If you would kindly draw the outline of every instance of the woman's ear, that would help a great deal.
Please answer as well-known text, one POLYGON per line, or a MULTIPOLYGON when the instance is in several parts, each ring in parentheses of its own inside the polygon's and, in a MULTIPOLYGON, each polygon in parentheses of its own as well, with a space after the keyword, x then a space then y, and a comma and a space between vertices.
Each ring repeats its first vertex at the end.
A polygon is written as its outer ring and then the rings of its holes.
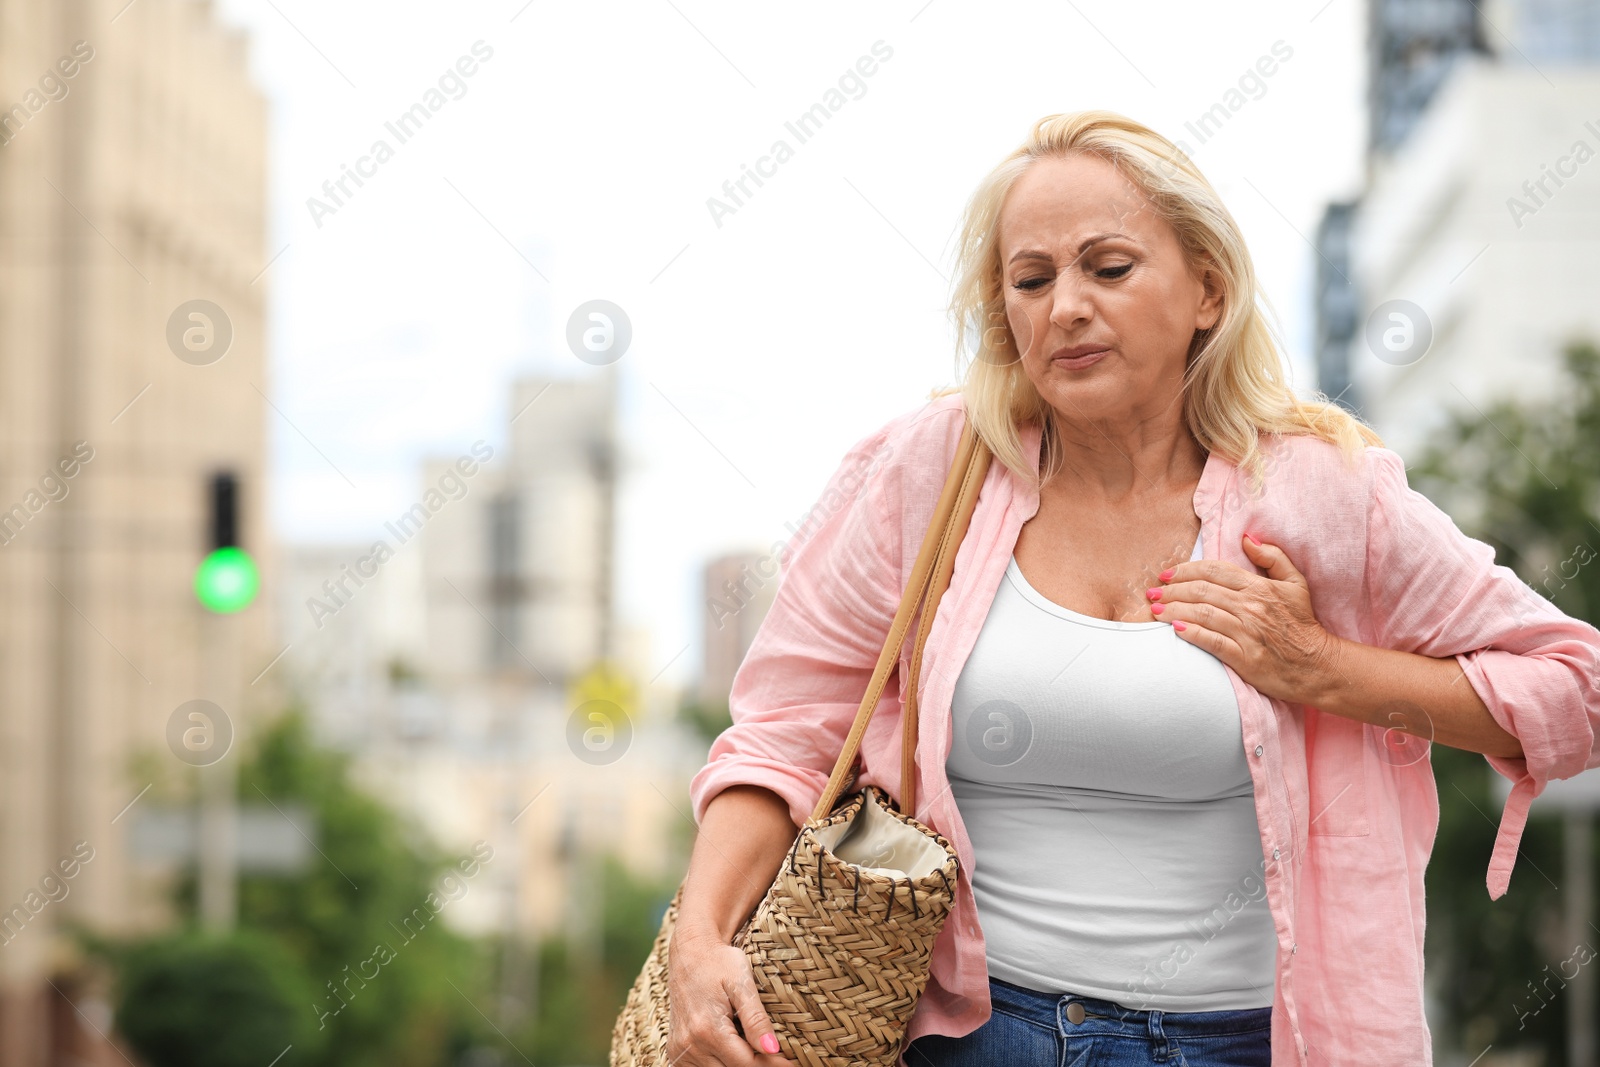
POLYGON ((1195 328, 1202 331, 1212 329, 1220 319, 1223 306, 1224 293, 1221 273, 1213 266, 1207 265, 1202 268, 1199 280, 1203 289, 1203 296, 1197 309, 1195 328))

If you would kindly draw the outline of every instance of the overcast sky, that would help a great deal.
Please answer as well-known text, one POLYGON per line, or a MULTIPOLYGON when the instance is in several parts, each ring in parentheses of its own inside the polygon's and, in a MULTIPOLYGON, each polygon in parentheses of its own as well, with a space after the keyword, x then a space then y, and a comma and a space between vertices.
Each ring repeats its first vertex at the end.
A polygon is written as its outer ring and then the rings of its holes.
MULTIPOLYGON (((654 672, 698 634, 697 566, 710 554, 769 545, 808 509, 850 444, 954 378, 946 305, 954 228, 973 185, 1046 114, 1086 108, 1119 110, 1184 143, 1240 221, 1281 326, 1297 388, 1310 393, 1312 236, 1325 203, 1359 189, 1364 131, 1364 5, 1355 0, 1201 5, 1154 0, 1144 3, 815 3, 782 11, 712 0, 561 4, 546 0, 446 4, 222 0, 223 18, 250 31, 253 75, 271 105, 270 253, 281 253, 268 272, 272 397, 294 428, 272 415, 272 524, 289 541, 369 540, 419 496, 418 458, 505 440, 510 380, 520 373, 592 374, 565 346, 566 320, 581 302, 604 298, 626 310, 634 340, 620 364, 628 464, 621 511, 620 608, 626 623, 651 629, 654 672), (1207 143, 1184 127, 1232 91, 1273 48, 1290 54, 1207 143), (795 151, 732 213, 714 217, 706 203, 783 138, 795 151), (873 74, 845 84, 846 103, 803 145, 785 128, 877 49, 873 74), (403 143, 386 128, 450 74, 468 56, 429 122, 403 143), (348 178, 337 205, 322 191, 382 139, 395 150, 356 187, 348 178)), ((695 649, 673 662, 661 680, 685 681, 695 673, 695 649)))

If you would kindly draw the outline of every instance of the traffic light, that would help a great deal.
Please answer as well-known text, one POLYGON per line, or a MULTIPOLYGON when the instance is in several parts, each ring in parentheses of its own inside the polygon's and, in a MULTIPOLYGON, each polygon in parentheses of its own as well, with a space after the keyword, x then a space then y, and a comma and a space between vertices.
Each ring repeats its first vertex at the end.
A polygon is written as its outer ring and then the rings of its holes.
POLYGON ((194 578, 195 593, 202 606, 215 613, 224 614, 236 612, 248 606, 254 599, 259 587, 259 575, 253 559, 238 543, 239 515, 239 485, 237 476, 229 470, 212 474, 207 485, 207 532, 210 551, 197 568, 194 578))

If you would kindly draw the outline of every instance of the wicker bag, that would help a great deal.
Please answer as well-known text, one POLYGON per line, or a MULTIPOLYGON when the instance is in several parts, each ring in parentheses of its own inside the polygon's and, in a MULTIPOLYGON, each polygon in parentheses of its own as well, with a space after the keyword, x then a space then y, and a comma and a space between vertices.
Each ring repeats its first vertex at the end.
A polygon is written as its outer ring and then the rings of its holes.
MULTIPOLYGON (((915 810, 916 684, 908 685, 903 718, 901 775, 903 808, 883 789, 870 785, 836 800, 854 781, 858 747, 892 669, 897 665, 911 619, 923 602, 909 676, 919 678, 923 647, 992 457, 969 421, 876 668, 823 794, 796 838, 769 889, 733 939, 745 951, 784 1057, 805 1067, 895 1066, 914 1009, 928 981, 931 949, 949 914, 959 862, 950 841, 904 813, 915 810)), ((610 1055, 611 1067, 668 1067, 668 952, 683 890, 681 883, 666 909, 657 938, 615 1024, 610 1055)))

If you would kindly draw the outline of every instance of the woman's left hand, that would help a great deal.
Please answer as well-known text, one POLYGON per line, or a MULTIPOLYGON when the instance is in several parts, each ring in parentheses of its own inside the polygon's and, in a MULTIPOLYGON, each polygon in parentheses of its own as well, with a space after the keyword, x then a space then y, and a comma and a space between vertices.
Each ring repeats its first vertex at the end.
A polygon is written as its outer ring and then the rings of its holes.
POLYGON ((1337 676, 1339 639, 1322 627, 1312 609, 1308 583, 1282 550, 1271 544, 1256 544, 1246 534, 1241 540, 1246 555, 1267 574, 1252 574, 1234 564, 1218 560, 1188 560, 1163 573, 1163 586, 1147 592, 1155 618, 1172 623, 1181 638, 1212 653, 1254 688, 1271 697, 1298 703, 1312 703, 1330 676, 1337 676))

